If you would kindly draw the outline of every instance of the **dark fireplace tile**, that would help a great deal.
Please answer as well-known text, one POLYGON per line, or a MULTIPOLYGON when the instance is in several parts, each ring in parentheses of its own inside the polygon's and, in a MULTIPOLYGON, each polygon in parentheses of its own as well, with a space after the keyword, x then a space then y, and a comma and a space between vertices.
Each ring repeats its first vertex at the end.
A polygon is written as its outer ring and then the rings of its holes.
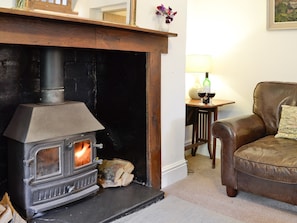
POLYGON ((92 197, 89 197, 79 201, 47 212, 42 216, 31 220, 29 223, 60 222, 67 223, 79 223, 83 222, 94 223, 104 223, 109 222, 126 215, 134 212, 160 200, 164 198, 164 192, 145 186, 135 183, 133 183, 128 186, 117 188, 111 188, 101 189, 98 194, 92 197))

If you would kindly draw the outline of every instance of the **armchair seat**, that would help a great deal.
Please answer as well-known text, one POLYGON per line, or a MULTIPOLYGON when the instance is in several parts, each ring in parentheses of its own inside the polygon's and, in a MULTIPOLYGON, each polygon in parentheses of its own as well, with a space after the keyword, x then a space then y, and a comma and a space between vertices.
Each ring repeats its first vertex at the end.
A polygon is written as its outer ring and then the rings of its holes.
POLYGON ((234 154, 234 168, 238 171, 240 171, 246 174, 250 175, 267 180, 275 181, 285 183, 290 183, 297 184, 297 140, 292 140, 279 138, 269 135, 253 142, 245 145, 239 148, 234 154))

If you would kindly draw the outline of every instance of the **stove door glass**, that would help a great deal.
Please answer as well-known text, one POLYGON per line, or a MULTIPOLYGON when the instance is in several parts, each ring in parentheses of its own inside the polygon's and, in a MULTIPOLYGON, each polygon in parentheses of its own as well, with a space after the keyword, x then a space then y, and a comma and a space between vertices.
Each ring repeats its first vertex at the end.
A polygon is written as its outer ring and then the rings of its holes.
POLYGON ((84 141, 79 141, 74 143, 74 166, 75 168, 79 168, 86 165, 91 164, 92 160, 92 150, 91 141, 89 140, 82 140, 84 141))
POLYGON ((37 179, 55 175, 60 174, 61 172, 60 153, 61 149, 60 145, 56 147, 44 148, 37 151, 36 156, 36 177, 37 179))

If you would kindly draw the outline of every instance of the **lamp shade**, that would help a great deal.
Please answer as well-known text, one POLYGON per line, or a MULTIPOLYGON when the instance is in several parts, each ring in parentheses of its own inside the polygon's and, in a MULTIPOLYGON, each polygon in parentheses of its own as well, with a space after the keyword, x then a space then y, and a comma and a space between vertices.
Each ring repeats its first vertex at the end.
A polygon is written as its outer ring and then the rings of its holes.
POLYGON ((194 54, 190 55, 187 55, 186 58, 186 73, 200 73, 210 72, 212 68, 212 59, 210 55, 205 55, 194 54))

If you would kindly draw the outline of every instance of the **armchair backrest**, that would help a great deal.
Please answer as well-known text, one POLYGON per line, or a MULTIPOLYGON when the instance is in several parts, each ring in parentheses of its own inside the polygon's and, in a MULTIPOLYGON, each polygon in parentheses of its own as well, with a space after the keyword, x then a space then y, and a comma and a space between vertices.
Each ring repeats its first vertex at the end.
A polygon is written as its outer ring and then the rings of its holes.
POLYGON ((273 134, 273 135, 277 133, 280 118, 281 110, 281 105, 285 104, 288 105, 292 105, 296 106, 297 102, 297 83, 289 82, 260 82, 255 86, 253 97, 254 101, 253 108, 253 112, 262 118, 263 122, 265 123, 267 135, 273 134))

